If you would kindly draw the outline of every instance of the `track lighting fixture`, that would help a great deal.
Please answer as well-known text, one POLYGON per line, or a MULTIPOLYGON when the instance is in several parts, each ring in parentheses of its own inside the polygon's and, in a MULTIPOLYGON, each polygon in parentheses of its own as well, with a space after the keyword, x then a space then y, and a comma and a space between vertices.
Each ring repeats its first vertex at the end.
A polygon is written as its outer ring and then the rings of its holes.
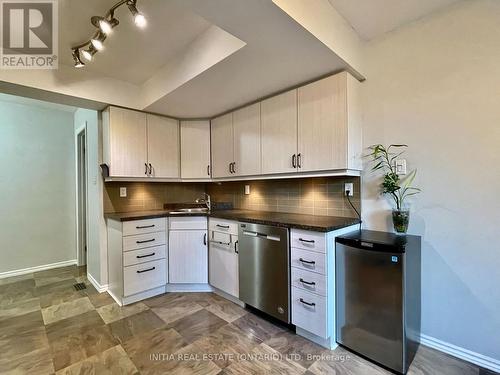
POLYGON ((80 56, 79 51, 78 49, 74 49, 72 52, 72 56, 74 61, 74 67, 76 68, 80 68, 85 66, 85 65, 81 60, 80 56))
POLYGON ((95 16, 91 18, 92 25, 95 26, 96 30, 93 36, 86 42, 76 46, 72 47, 72 54, 75 65, 78 68, 85 66, 81 59, 80 54, 88 61, 91 61, 96 53, 104 48, 103 42, 106 38, 119 23, 119 20, 115 16, 115 10, 123 5, 127 5, 133 17, 135 25, 143 29, 147 23, 146 19, 143 14, 138 11, 137 6, 137 0, 122 0, 117 3, 103 16, 95 16))

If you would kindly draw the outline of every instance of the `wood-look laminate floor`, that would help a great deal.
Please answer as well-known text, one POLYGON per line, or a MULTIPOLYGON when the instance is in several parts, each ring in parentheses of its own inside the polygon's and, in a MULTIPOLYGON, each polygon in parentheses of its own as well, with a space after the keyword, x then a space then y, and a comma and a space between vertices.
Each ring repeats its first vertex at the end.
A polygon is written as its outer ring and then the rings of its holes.
MULTIPOLYGON (((212 293, 170 293, 120 308, 107 293, 99 294, 86 279, 84 268, 67 267, 6 279, 0 279, 0 374, 7 374, 217 374, 384 374, 388 372, 342 348, 328 351, 212 293), (86 282, 87 290, 77 291, 72 286, 77 282, 86 282)), ((459 374, 484 375, 493 373, 426 347, 422 345, 408 373, 413 374, 459 374)))

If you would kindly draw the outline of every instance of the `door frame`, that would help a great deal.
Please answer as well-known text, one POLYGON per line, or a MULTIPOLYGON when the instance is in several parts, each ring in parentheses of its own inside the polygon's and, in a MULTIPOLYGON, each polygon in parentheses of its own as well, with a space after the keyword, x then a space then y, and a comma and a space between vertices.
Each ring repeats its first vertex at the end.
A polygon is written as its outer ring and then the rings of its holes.
POLYGON ((77 266, 83 266, 87 264, 88 244, 88 188, 88 172, 87 143, 87 121, 82 125, 75 129, 75 169, 76 193, 75 197, 76 213, 76 244, 77 266), (83 180, 81 177, 81 164, 82 160, 84 165, 83 180), (84 149, 81 148, 81 138, 84 137, 84 149), (84 228, 84 236, 81 235, 81 228, 84 228), (84 203, 84 210, 81 209, 84 203), (87 252, 84 250, 87 246, 87 252), (82 151, 84 156, 82 159, 82 151), (80 202, 83 198, 84 202, 80 202))

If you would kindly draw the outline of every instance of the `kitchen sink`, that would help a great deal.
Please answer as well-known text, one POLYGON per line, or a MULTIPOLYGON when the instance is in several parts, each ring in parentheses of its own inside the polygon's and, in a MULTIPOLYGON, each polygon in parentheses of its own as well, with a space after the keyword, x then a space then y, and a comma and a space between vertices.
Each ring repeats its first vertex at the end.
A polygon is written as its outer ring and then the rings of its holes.
POLYGON ((196 213, 207 213, 209 209, 205 208, 182 208, 172 211, 168 212, 171 214, 177 214, 196 213))

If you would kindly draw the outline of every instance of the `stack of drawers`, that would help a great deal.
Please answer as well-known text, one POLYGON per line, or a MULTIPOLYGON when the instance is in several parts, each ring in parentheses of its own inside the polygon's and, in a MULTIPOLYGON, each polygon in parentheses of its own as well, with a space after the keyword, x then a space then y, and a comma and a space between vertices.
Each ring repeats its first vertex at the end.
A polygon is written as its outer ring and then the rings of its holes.
POLYGON ((330 324, 328 317, 328 276, 329 271, 328 262, 327 244, 326 241, 327 235, 323 233, 292 229, 291 234, 291 267, 292 323, 298 327, 325 339, 331 336, 330 324))
POLYGON ((123 296, 126 297, 165 285, 167 283, 166 238, 166 218, 151 219, 123 222, 123 296))

